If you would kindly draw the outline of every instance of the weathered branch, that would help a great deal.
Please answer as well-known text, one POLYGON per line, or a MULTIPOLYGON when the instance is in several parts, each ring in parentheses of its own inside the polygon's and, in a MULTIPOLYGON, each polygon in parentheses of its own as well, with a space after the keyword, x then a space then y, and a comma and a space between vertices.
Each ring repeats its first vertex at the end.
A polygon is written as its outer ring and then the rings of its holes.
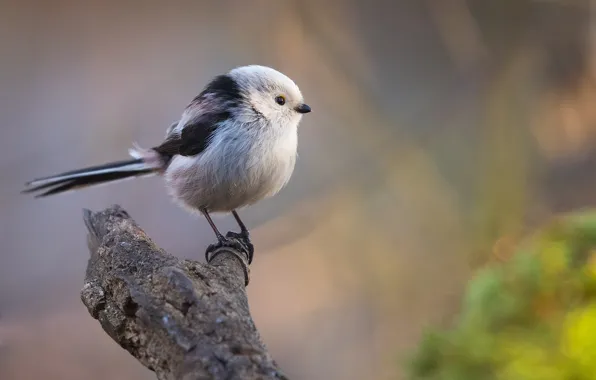
POLYGON ((250 314, 245 289, 245 281, 248 275, 246 257, 233 249, 223 248, 215 252, 209 264, 179 259, 158 248, 121 207, 116 206, 95 214, 85 209, 85 222, 89 231, 88 243, 91 254, 81 298, 91 315, 99 321, 102 327, 118 344, 129 352, 161 379, 285 379, 262 342, 250 314))

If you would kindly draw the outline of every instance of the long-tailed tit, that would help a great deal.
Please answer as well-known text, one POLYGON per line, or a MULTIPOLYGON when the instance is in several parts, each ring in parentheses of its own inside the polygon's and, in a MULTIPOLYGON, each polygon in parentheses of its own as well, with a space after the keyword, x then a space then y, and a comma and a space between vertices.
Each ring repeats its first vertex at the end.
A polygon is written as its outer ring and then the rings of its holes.
POLYGON ((218 246, 237 244, 237 239, 244 239, 244 248, 252 261, 252 251, 248 230, 237 214, 236 210, 276 194, 284 187, 292 175, 297 153, 297 128, 303 114, 309 113, 311 109, 303 100, 303 96, 295 83, 285 75, 269 67, 251 65, 235 68, 226 74, 215 77, 185 109, 180 119, 168 128, 165 139, 160 145, 150 149, 142 149, 136 146, 128 152, 134 159, 76 170, 34 180, 26 184, 25 193, 45 190, 36 196, 41 197, 126 178, 158 174, 163 176, 169 193, 177 203, 190 210, 202 212, 218 238, 218 246), (209 214, 217 212, 231 212, 240 227, 240 234, 229 233, 226 238, 220 233, 209 214))

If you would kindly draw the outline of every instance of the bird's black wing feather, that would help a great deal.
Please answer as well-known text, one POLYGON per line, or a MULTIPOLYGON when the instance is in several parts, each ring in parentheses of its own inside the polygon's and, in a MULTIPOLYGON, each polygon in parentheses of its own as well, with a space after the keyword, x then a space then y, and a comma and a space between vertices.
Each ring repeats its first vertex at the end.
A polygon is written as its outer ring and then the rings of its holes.
POLYGON ((227 75, 221 75, 212 80, 198 96, 190 103, 185 112, 192 112, 196 114, 179 132, 172 131, 163 143, 153 149, 159 153, 168 161, 175 155, 192 156, 199 154, 208 146, 211 137, 221 123, 231 117, 230 110, 241 103, 243 97, 240 89, 234 79, 227 75))
POLYGON ((162 155, 168 161, 175 155, 190 156, 194 156, 204 151, 208 144, 212 135, 215 131, 220 123, 229 118, 229 114, 224 112, 216 114, 203 114, 196 120, 185 125, 181 132, 175 132, 170 134, 163 143, 153 149, 162 155))

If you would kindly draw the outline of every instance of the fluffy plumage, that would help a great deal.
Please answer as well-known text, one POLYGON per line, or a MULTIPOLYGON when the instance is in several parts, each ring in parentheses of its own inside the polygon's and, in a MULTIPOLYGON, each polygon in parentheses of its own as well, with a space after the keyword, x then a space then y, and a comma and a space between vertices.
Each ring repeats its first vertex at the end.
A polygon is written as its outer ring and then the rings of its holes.
POLYGON ((229 212, 248 205, 275 194, 284 187, 290 178, 296 161, 297 141, 297 128, 303 113, 310 112, 310 108, 304 104, 302 95, 297 85, 285 75, 269 67, 253 65, 236 68, 226 74, 215 77, 185 109, 179 120, 168 128, 166 138, 161 144, 149 149, 136 147, 131 150, 133 160, 117 162, 68 172, 34 180, 28 183, 24 192, 44 191, 37 196, 44 196, 126 178, 155 174, 163 175, 169 194, 180 204, 192 210, 197 210, 207 214, 211 212, 229 212))

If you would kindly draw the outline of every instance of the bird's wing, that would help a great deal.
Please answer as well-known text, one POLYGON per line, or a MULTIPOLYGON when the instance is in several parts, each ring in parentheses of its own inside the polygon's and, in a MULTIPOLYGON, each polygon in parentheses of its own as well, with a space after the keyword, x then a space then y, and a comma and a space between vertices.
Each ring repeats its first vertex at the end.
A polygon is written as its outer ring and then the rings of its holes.
POLYGON ((180 132, 170 133, 163 143, 153 149, 162 155, 171 157, 175 155, 192 156, 199 154, 206 148, 213 133, 216 130, 218 122, 198 121, 187 124, 180 132))
POLYGON ((181 120, 178 120, 174 122, 167 128, 166 133, 166 138, 173 132, 178 125, 180 121, 181 120))
POLYGON ((211 137, 221 123, 231 117, 227 110, 213 108, 207 109, 199 103, 193 102, 185 112, 180 122, 175 125, 167 136, 163 143, 153 149, 162 155, 170 158, 175 155, 192 156, 199 154, 207 147, 211 137))
POLYGON ((242 100, 242 95, 235 81, 228 75, 221 75, 214 78, 196 98, 188 105, 179 121, 170 126, 166 139, 161 145, 152 149, 169 159, 175 155, 192 156, 199 154, 207 147, 212 136, 220 124, 230 118, 230 110, 239 105, 242 100))

